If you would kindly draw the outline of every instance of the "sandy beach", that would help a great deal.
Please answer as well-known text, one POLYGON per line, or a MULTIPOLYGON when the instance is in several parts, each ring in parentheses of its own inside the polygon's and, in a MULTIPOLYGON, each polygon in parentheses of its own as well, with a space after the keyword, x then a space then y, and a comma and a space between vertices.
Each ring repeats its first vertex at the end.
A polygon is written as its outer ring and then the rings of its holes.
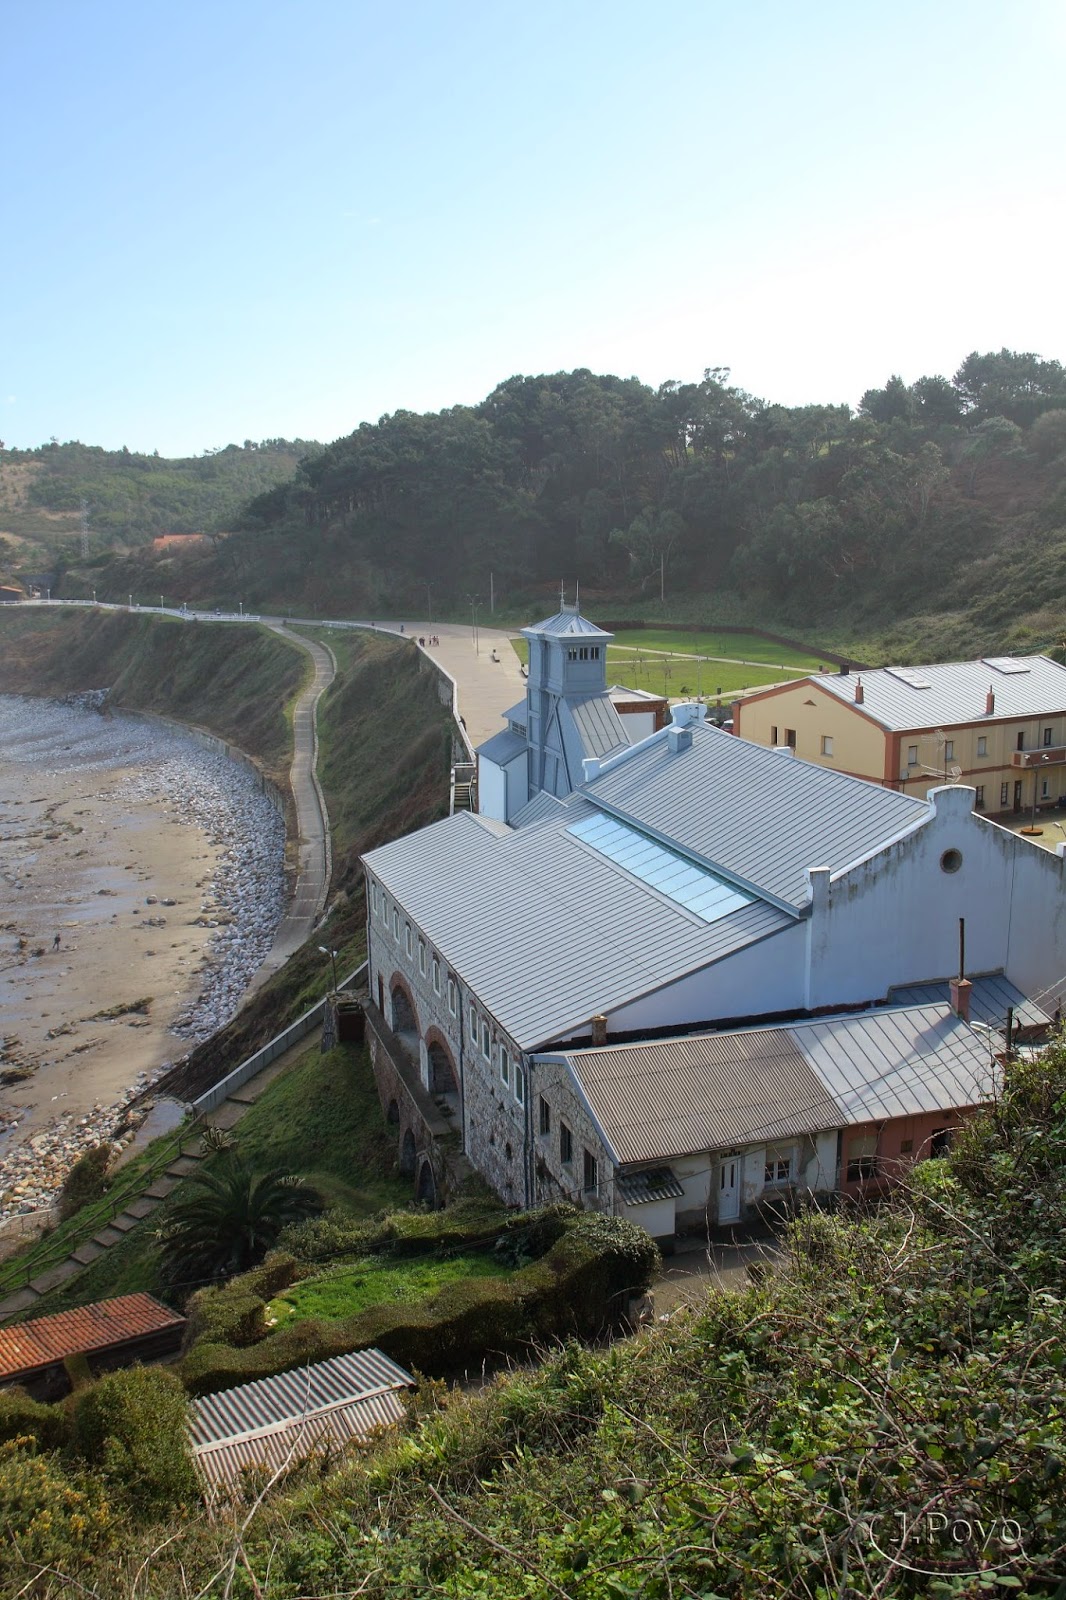
POLYGON ((284 834, 280 819, 243 769, 172 731, 129 718, 105 718, 82 708, 0 695, 0 1215, 38 1206, 79 1148, 114 1134, 130 1096, 229 1016, 266 951, 282 909, 284 834))

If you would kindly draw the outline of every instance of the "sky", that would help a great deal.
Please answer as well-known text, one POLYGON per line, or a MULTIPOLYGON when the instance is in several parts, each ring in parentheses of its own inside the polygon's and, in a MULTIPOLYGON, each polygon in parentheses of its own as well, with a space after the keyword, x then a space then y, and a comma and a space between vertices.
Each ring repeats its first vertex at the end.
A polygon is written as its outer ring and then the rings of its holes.
POLYGON ((1008 347, 1066 360, 1062 87, 1066 53, 1066 0, 896 0, 886 7, 832 0, 681 0, 673 6, 628 0, 405 0, 149 0, 0 0, 0 440, 23 449, 56 438, 177 456, 270 436, 329 441, 389 412, 475 404, 510 375, 589 368, 657 385, 725 365, 737 387, 781 404, 850 402, 891 375, 951 374, 969 351, 1008 347))

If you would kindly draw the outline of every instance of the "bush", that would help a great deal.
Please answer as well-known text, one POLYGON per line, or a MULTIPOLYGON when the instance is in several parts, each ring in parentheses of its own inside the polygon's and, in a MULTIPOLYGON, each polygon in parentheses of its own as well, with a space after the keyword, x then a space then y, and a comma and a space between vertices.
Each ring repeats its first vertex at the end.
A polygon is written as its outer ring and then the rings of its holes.
POLYGON ((68 1174, 61 1190, 58 1203, 60 1222, 66 1221, 84 1206, 101 1198, 107 1190, 106 1175, 112 1153, 110 1144, 101 1144, 91 1148, 80 1157, 68 1174))
POLYGON ((280 1246, 303 1262, 316 1263, 343 1257, 372 1254, 419 1255, 437 1248, 458 1248, 492 1241, 516 1219, 493 1197, 463 1199, 441 1211, 402 1211, 387 1213, 366 1221, 357 1221, 336 1210, 286 1229, 279 1239, 280 1246))
MULTIPOLYGON (((558 1228, 562 1234, 542 1258, 507 1279, 468 1279, 445 1287, 419 1304, 386 1302, 346 1319, 324 1322, 308 1319, 291 1325, 245 1349, 223 1338, 198 1338, 181 1364, 182 1378, 191 1393, 201 1395, 374 1345, 402 1365, 433 1374, 452 1371, 572 1335, 593 1338, 621 1319, 625 1300, 646 1290, 660 1262, 658 1249, 644 1230, 622 1219, 553 1208, 540 1223, 542 1239, 558 1228)), ((535 1229, 539 1219, 528 1213, 522 1223, 535 1229)), ((232 1285, 235 1295, 247 1280, 232 1285)))
POLYGON ((279 1250, 269 1254, 261 1265, 222 1287, 211 1287, 200 1290, 191 1299, 188 1306, 184 1345, 186 1351, 198 1342, 229 1344, 241 1348, 253 1345, 269 1332, 265 1316, 266 1301, 307 1274, 294 1257, 279 1250))
POLYGON ((56 1457, 40 1453, 33 1437, 15 1437, 0 1445, 0 1589, 8 1594, 26 1593, 27 1567, 36 1564, 56 1567, 65 1572, 90 1562, 111 1544, 114 1533, 112 1513, 102 1484, 90 1477, 64 1475, 56 1457))
POLYGON ((43 1451, 60 1448, 67 1443, 70 1433, 69 1419, 63 1408, 42 1403, 31 1398, 23 1389, 14 1388, 0 1391, 0 1443, 30 1436, 43 1451))
POLYGON ((159 1367, 134 1367, 109 1374, 78 1396, 74 1405, 74 1450, 92 1466, 98 1469, 107 1483, 139 1511, 164 1508, 198 1496, 198 1482, 186 1431, 188 1400, 175 1373, 159 1367))

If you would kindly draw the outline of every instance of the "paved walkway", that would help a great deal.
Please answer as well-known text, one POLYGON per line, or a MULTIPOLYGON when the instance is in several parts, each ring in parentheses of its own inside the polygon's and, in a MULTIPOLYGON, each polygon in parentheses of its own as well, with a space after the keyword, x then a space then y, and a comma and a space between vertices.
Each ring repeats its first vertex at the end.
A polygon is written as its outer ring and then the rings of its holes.
POLYGON ((266 625, 312 655, 315 677, 295 702, 293 721, 293 758, 289 776, 296 814, 298 862, 296 883, 288 911, 277 929, 271 949, 252 981, 250 993, 283 965, 311 934, 324 909, 332 871, 331 841, 328 815, 317 773, 318 741, 316 716, 319 699, 334 680, 336 665, 330 650, 315 641, 291 633, 283 624, 266 621, 266 625))

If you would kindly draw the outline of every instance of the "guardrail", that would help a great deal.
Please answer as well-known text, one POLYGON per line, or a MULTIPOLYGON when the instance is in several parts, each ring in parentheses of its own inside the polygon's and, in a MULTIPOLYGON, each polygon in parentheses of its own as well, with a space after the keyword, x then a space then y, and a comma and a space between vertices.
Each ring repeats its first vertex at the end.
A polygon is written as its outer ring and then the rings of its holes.
MULTIPOLYGON (((236 1089, 241 1087, 286 1050, 314 1029, 323 1018, 330 996, 326 995, 298 1018, 201 1096, 192 1102, 195 1117, 199 1119, 216 1108, 236 1089)), ((338 984, 338 992, 350 987, 368 968, 365 961, 338 984)))

